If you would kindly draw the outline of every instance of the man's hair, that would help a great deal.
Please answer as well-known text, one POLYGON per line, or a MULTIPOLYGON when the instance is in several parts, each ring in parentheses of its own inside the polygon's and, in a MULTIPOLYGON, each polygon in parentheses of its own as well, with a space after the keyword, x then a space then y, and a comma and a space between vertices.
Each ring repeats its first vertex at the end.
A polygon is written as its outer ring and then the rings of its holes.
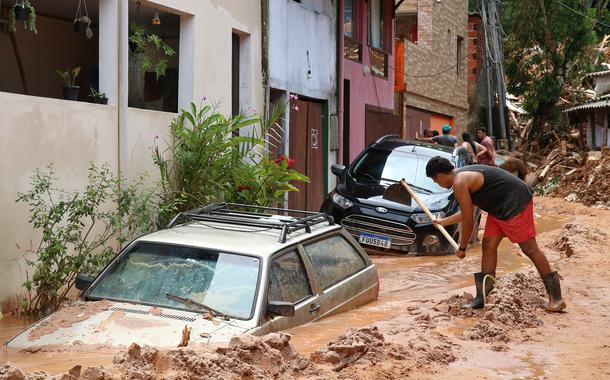
POLYGON ((424 137, 429 137, 433 136, 433 131, 429 129, 425 128, 427 129, 424 129, 423 133, 424 137))
POLYGON ((435 156, 429 160, 426 166, 426 176, 431 177, 438 174, 448 174, 455 168, 448 159, 439 156, 435 156))
POLYGON ((487 129, 484 127, 478 127, 477 126, 476 131, 480 131, 484 132, 487 136, 488 132, 487 129))
POLYGON ((437 130, 433 130, 432 133, 433 138, 435 136, 439 136, 439 132, 437 130))

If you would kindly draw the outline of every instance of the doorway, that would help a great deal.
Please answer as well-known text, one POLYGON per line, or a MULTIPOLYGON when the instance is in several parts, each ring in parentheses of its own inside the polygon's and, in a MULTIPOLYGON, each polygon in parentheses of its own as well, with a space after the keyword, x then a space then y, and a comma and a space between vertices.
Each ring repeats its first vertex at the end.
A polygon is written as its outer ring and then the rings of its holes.
POLYGON ((289 193, 288 205, 290 209, 294 209, 314 211, 319 211, 324 198, 324 152, 326 145, 324 140, 323 111, 324 107, 322 103, 302 99, 298 99, 290 113, 289 136, 289 157, 296 159, 294 169, 310 177, 310 183, 293 183, 300 191, 289 193))

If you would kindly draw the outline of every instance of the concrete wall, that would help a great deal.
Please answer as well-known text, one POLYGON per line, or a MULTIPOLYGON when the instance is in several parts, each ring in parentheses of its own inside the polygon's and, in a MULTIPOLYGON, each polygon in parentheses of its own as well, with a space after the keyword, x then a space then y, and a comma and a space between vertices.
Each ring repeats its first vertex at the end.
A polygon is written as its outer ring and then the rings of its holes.
POLYGON ((30 189, 30 178, 34 169, 43 167, 50 163, 54 163, 56 174, 59 179, 58 186, 68 191, 82 188, 86 183, 87 169, 91 161, 98 163, 107 162, 114 168, 118 165, 116 107, 12 94, 0 92, 0 124, 3 136, 0 140, 0 150, 3 155, 0 161, 0 203, 3 207, 0 217, 0 301, 18 292, 25 278, 26 266, 23 257, 29 249, 34 249, 39 241, 39 235, 33 231, 28 222, 29 212, 26 205, 15 203, 17 192, 24 192, 30 189))
MULTIPOLYGON (((156 171, 151 158, 151 149, 155 136, 167 136, 169 123, 177 114, 127 108, 128 80, 128 23, 127 0, 100 0, 100 39, 99 43, 100 87, 109 96, 109 105, 100 105, 0 92, 0 127, 3 137, 0 141, 3 156, 0 165, 0 201, 4 208, 0 216, 0 303, 17 294, 25 278, 26 266, 22 255, 40 240, 28 223, 28 209, 15 202, 17 192, 28 190, 33 170, 53 162, 62 187, 69 190, 81 188, 86 182, 86 171, 90 161, 101 164, 107 161, 116 172, 133 179, 147 171, 155 177, 156 171)), ((234 30, 249 37, 249 67, 242 68, 250 75, 242 75, 241 98, 247 103, 241 108, 263 110, 263 97, 261 65, 261 21, 260 2, 236 0, 160 0, 156 2, 141 2, 181 16, 180 46, 179 106, 183 107, 192 101, 199 103, 205 95, 209 102, 217 103, 220 111, 231 114, 231 37, 234 30)), ((1 61, 15 59, 2 56, 1 61)), ((6 41, 2 41, 2 52, 6 41)), ((21 91, 15 87, 10 91, 21 91)))
MULTIPOLYGON (((360 15, 359 25, 360 25, 359 37, 362 44, 362 61, 358 62, 343 58, 343 78, 350 81, 349 129, 350 137, 349 143, 350 161, 354 159, 365 146, 365 107, 369 105, 391 111, 394 109, 394 95, 393 91, 394 79, 394 69, 393 40, 394 32, 392 16, 393 1, 387 1, 386 10, 387 29, 386 33, 390 35, 388 46, 388 78, 381 78, 370 73, 371 59, 367 39, 368 32, 367 25, 366 3, 361 1, 361 6, 363 11, 360 15)), ((343 9, 343 2, 341 1, 340 9, 343 9)), ((339 22, 343 23, 343 17, 339 22)), ((343 105, 342 110, 347 106, 343 105)), ((343 123, 341 118, 340 125, 343 123)))
POLYGON ((405 40, 405 78, 407 86, 406 105, 430 112, 452 117, 455 123, 457 134, 466 128, 468 103, 467 98, 467 67, 468 15, 467 2, 457 1, 418 0, 418 40, 417 44, 405 40), (463 38, 461 53, 462 59, 459 63, 459 72, 455 66, 457 59, 457 45, 456 41, 458 36, 463 38))
MULTIPOLYGON (((298 3, 292 0, 274 0, 269 2, 269 84, 271 88, 277 89, 327 102, 328 106, 328 113, 325 120, 336 120, 337 99, 336 12, 336 1, 309 0, 298 3)), ((331 150, 328 161, 326 165, 336 162, 337 147, 330 146, 331 150)), ((334 187, 334 176, 329 174, 329 188, 334 187)), ((286 133, 285 140, 285 151, 289 151, 288 143, 289 139, 286 133)), ((290 120, 287 114, 285 120, 290 120)), ((337 123, 331 123, 335 128, 337 123)))

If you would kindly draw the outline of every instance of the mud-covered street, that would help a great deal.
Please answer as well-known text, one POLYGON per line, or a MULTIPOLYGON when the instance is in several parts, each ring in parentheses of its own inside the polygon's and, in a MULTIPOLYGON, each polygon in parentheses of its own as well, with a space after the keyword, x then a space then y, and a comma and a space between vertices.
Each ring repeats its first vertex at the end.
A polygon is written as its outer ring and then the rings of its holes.
MULTIPOLYGON (((68 347, 45 348, 34 352, 15 351, 4 348, 0 352, 0 378, 21 379, 26 371, 28 378, 43 379, 72 370, 72 378, 95 379, 118 378, 194 378, 206 376, 213 378, 402 378, 408 376, 419 378, 496 378, 533 377, 561 378, 586 377, 600 378, 610 376, 610 333, 608 329, 610 282, 606 274, 610 263, 608 243, 610 232, 610 211, 567 202, 558 198, 537 198, 535 211, 540 246, 563 278, 562 287, 568 307, 566 313, 550 314, 544 312, 545 293, 543 285, 529 262, 508 242, 502 243, 498 264, 498 287, 488 298, 486 309, 473 311, 461 307, 469 302, 474 290, 471 273, 478 270, 480 246, 471 247, 465 259, 460 261, 453 257, 376 257, 374 261, 379 269, 381 288, 378 301, 286 332, 290 336, 275 334, 260 338, 242 337, 234 339, 228 347, 186 348, 163 352, 134 345, 127 351, 114 351, 104 347, 87 347, 86 342, 68 347)), ((0 323, 0 339, 5 340, 28 323, 8 315, 0 323)))

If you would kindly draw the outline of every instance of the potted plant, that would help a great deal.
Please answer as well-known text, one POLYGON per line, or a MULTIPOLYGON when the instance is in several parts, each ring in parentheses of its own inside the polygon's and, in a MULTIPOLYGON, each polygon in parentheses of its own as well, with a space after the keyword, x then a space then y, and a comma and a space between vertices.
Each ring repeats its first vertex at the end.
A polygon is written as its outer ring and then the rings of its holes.
POLYGON ((106 96, 106 94, 98 91, 93 88, 90 88, 90 92, 88 96, 88 100, 92 103, 101 104, 106 104, 108 103, 108 99, 106 96))
POLYGON ((158 80, 159 76, 164 76, 167 68, 168 58, 174 56, 176 52, 159 37, 155 34, 147 34, 144 28, 135 24, 132 28, 132 32, 129 38, 129 42, 130 50, 134 53, 146 53, 148 48, 151 48, 157 51, 161 57, 154 61, 150 56, 146 54, 142 57, 140 65, 143 71, 148 71, 152 69, 156 74, 158 80))
POLYGON ((84 34, 89 39, 93 38, 93 33, 91 29, 91 20, 88 16, 87 6, 85 0, 79 0, 76 15, 74 21, 74 31, 79 34, 84 34))
POLYGON ((76 86, 75 83, 76 79, 80 72, 81 67, 77 67, 73 68, 68 68, 65 71, 61 70, 57 70, 56 72, 64 81, 63 93, 64 99, 69 100, 77 100, 78 98, 79 86, 76 86))
POLYGON ((89 17, 85 16, 82 16, 74 20, 74 31, 78 34, 85 34, 88 39, 92 39, 93 37, 93 33, 90 26, 91 25, 91 21, 89 17))
POLYGON ((25 30, 33 32, 37 34, 36 23, 36 15, 35 8, 31 4, 29 0, 18 0, 14 5, 9 13, 10 23, 9 30, 12 32, 16 32, 16 21, 24 21, 25 30))

